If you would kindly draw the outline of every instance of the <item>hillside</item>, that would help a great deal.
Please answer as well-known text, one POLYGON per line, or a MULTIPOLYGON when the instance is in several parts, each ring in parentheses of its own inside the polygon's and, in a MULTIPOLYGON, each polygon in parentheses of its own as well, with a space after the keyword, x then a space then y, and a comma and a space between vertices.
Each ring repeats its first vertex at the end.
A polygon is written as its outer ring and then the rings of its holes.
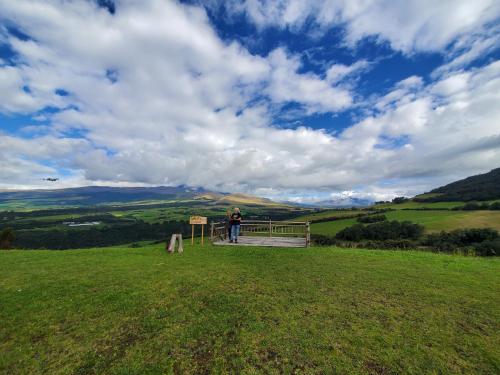
POLYGON ((418 374, 498 374, 500 340, 499 329, 500 261, 408 251, 378 251, 329 248, 292 249, 280 248, 271 249, 199 246, 186 243, 184 254, 166 255, 163 244, 134 248, 123 247, 55 252, 47 251, 0 251, 0 321, 0 374, 152 374, 259 373, 418 374))
POLYGON ((432 190, 428 193, 415 197, 414 200, 418 202, 431 202, 454 201, 483 201, 500 199, 500 168, 496 168, 488 173, 472 176, 432 190))
POLYGON ((41 190, 13 191, 0 191, 0 209, 23 208, 64 207, 81 207, 108 204, 125 204, 141 202, 153 203, 158 201, 193 200, 202 200, 213 203, 232 204, 278 205, 271 200, 246 194, 226 194, 208 191, 201 188, 192 188, 184 186, 172 187, 121 187, 89 186, 76 188, 41 190))

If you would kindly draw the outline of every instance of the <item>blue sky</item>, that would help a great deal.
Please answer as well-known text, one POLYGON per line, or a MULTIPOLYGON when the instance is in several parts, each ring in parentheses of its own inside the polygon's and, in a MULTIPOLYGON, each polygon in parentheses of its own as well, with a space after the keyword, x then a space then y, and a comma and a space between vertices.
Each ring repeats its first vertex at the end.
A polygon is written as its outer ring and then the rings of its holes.
POLYGON ((0 1, 0 188, 47 188, 90 185, 140 186, 145 185, 184 185, 231 192, 242 191, 284 200, 307 201, 364 199, 373 200, 389 199, 396 195, 413 195, 451 181, 500 166, 500 52, 499 3, 493 0, 411 1, 396 3, 386 0, 352 1, 244 0, 210 1, 123 0, 33 1, 0 1), (60 177, 57 186, 41 180, 46 177, 60 177))

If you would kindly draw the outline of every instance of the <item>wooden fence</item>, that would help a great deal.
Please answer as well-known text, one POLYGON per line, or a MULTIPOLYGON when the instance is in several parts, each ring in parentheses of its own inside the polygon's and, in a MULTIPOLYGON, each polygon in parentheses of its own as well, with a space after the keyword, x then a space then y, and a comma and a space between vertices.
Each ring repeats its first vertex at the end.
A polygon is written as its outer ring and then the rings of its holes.
MULTIPOLYGON (((310 244, 310 222, 286 221, 258 220, 244 220, 240 226, 240 236, 267 236, 272 238, 275 237, 300 237, 305 238, 308 247, 310 244)), ((222 221, 220 222, 211 222, 211 240, 212 242, 228 240, 228 226, 226 222, 222 221)))

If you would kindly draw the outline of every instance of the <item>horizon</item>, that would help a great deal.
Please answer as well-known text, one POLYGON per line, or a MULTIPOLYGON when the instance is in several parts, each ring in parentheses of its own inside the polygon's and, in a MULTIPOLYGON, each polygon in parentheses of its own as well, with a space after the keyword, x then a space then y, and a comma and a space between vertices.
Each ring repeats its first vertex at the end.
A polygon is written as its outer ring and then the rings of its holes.
POLYGON ((414 0, 399 5, 386 0, 356 2, 239 0, 235 1, 81 0, 70 2, 32 0, 27 2, 0 1, 0 190, 57 189, 92 186, 115 187, 200 187, 209 191, 250 194, 275 200, 308 204, 333 199, 389 200, 396 196, 415 196, 451 182, 499 168, 500 155, 500 3, 493 0, 428 2, 414 0))

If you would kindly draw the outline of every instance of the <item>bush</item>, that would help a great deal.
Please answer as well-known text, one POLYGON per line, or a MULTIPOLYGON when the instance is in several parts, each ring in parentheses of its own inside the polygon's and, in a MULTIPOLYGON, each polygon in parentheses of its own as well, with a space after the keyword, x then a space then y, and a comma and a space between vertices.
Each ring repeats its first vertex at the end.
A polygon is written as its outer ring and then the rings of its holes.
POLYGON ((381 214, 379 215, 362 216, 357 218, 357 221, 361 223, 373 223, 377 222, 386 221, 387 219, 387 217, 385 215, 381 214))
POLYGON ((379 241, 401 239, 417 239, 422 236, 424 230, 423 226, 406 221, 402 222, 394 221, 384 221, 382 222, 378 222, 370 225, 356 224, 350 227, 345 228, 337 233, 336 238, 340 240, 354 241, 369 240, 374 240, 379 241))
POLYGON ((492 210, 500 210, 500 201, 496 202, 494 202, 490 204, 489 209, 492 210))
POLYGON ((373 241, 368 241, 363 244, 363 247, 374 249, 400 249, 398 250, 416 249, 419 244, 411 240, 405 239, 397 240, 373 241))
MULTIPOLYGON (((437 250, 448 252, 453 252, 459 249, 471 246, 475 248, 478 253, 487 253, 488 249, 478 246, 486 242, 493 242, 499 240, 499 235, 496 230, 489 228, 471 228, 469 229, 461 229, 448 232, 444 232, 428 235, 423 242, 424 245, 429 246, 437 250), (481 249, 478 251, 478 247, 481 249)), ((489 247, 494 246, 490 244, 489 247)))
POLYGON ((11 228, 4 228, 0 233, 0 249, 10 249, 16 237, 14 230, 11 228))
POLYGON ((480 243, 475 246, 476 254, 482 256, 499 256, 500 254, 500 239, 496 239, 494 240, 487 240, 480 243))
POLYGON ((392 201, 392 203, 397 204, 399 204, 409 201, 409 199, 405 197, 395 197, 392 201))
POLYGON ((317 234, 312 234, 311 236, 311 240, 315 245, 324 246, 335 246, 339 245, 339 241, 334 237, 332 236, 328 236, 317 234))
POLYGON ((467 202, 462 208, 462 210, 479 210, 481 206, 476 202, 467 202))
POLYGON ((455 207, 454 210, 467 210, 465 211, 474 210, 490 210, 495 209, 497 208, 492 208, 491 205, 485 202, 480 204, 481 203, 473 202, 468 202, 463 206, 455 207))

